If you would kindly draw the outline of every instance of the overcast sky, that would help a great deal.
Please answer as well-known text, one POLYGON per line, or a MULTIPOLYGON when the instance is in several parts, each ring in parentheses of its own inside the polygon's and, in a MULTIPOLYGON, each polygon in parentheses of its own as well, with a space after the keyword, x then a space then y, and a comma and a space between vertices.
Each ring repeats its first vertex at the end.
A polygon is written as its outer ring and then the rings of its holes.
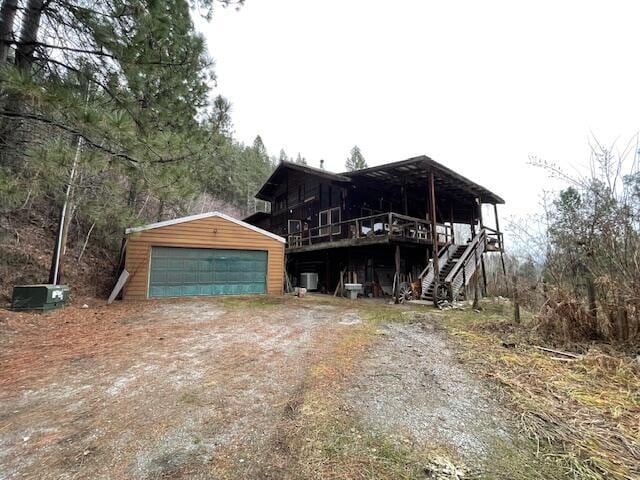
POLYGON ((506 1, 248 0, 241 10, 217 8, 211 23, 199 24, 215 62, 218 80, 215 92, 225 95, 233 104, 232 114, 236 137, 249 144, 260 133, 270 153, 276 156, 282 147, 291 157, 300 152, 314 166, 323 158, 329 170, 342 171, 350 148, 357 143, 371 166, 425 154, 501 195, 507 202, 500 215, 522 215, 537 206, 540 191, 548 185, 542 172, 527 165, 530 154, 574 169, 586 164, 590 134, 607 144, 619 138, 622 147, 640 128, 640 40, 639 35, 640 1, 506 1))

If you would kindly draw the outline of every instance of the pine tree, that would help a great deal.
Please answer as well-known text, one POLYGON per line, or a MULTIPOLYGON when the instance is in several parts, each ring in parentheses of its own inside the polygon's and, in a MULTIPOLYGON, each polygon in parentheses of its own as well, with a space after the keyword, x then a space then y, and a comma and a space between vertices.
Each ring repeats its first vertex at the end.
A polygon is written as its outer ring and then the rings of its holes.
POLYGON ((361 151, 357 145, 350 150, 350 155, 347 159, 345 165, 347 171, 352 171, 364 169, 368 167, 365 159, 361 151))
MULTIPOLYGON (((218 95, 211 103, 209 86, 214 76, 202 37, 194 30, 189 0, 114 0, 90 3, 74 0, 0 0, 0 93, 0 212, 11 212, 25 202, 68 202, 70 214, 65 220, 69 241, 92 238, 109 248, 120 244, 123 227, 193 213, 194 199, 205 193, 252 212, 258 207, 252 197, 275 167, 275 158, 269 156, 259 135, 251 147, 233 140, 230 101, 218 95), (68 197, 64 194, 70 178, 73 184, 68 197), (69 175, 75 165, 76 175, 69 175)), ((210 13, 214 3, 243 3, 231 0, 195 0, 210 13)))
POLYGON ((253 148, 257 155, 258 155, 262 158, 268 158, 268 154, 266 148, 260 135, 257 135, 253 143, 253 148))
POLYGON ((306 158, 301 156, 300 152, 298 152, 295 162, 296 163, 304 165, 308 165, 307 164, 306 158))

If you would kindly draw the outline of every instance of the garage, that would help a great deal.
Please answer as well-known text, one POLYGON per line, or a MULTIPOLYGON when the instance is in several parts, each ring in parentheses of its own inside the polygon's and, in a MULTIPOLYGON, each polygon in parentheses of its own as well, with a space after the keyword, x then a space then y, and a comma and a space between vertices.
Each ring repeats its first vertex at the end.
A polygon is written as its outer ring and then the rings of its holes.
POLYGON ((202 214, 126 229, 125 264, 129 277, 122 297, 127 300, 174 297, 254 294, 283 294, 285 239, 272 233, 218 212, 211 212, 202 214))
POLYGON ((266 294, 267 252, 262 251, 212 249, 169 247, 152 247, 149 286, 149 297, 199 296, 228 294, 266 294))

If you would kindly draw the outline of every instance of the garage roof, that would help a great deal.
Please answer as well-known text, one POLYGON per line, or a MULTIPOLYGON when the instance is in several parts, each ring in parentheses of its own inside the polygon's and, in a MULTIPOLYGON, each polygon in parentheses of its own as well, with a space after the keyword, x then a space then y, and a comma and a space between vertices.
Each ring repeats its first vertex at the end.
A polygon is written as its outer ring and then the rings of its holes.
POLYGON ((284 238, 245 222, 229 216, 221 212, 213 211, 179 218, 145 225, 137 227, 131 227, 126 229, 125 232, 127 234, 149 230, 173 225, 213 217, 218 217, 244 227, 251 230, 269 237, 282 243, 287 243, 284 238))

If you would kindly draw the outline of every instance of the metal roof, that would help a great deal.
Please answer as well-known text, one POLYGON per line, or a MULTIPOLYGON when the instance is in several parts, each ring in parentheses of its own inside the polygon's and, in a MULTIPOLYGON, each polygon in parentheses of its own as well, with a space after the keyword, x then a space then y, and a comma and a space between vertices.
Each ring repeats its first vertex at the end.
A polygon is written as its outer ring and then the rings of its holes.
POLYGON ((284 238, 243 221, 229 216, 221 212, 213 211, 179 218, 160 222, 153 223, 137 227, 126 228, 125 232, 127 235, 133 233, 169 226, 212 217, 218 217, 269 237, 282 243, 287 243, 284 238))
POLYGON ((351 182, 351 179, 343 175, 337 174, 318 168, 302 164, 286 161, 281 161, 269 178, 265 182, 261 188, 255 196, 256 198, 267 201, 271 200, 273 196, 273 191, 277 188, 280 183, 277 179, 283 170, 294 170, 328 179, 336 182, 345 183, 351 182))
POLYGON ((347 172, 340 174, 353 180, 361 178, 386 182, 392 184, 401 185, 408 184, 412 185, 421 184, 425 185, 430 172, 433 172, 436 182, 436 186, 441 193, 443 189, 452 194, 465 194, 480 198, 481 202, 501 204, 505 203, 501 197, 487 189, 428 157, 423 155, 405 160, 372 167, 365 169, 347 172))

